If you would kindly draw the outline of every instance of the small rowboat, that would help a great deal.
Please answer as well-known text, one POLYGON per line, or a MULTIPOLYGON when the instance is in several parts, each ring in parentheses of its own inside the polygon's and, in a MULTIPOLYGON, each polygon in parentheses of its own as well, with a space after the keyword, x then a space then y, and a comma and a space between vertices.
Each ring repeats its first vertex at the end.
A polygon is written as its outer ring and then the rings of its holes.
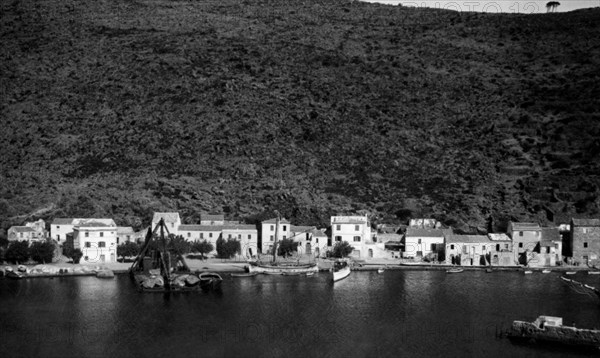
POLYGON ((531 270, 526 270, 522 272, 525 274, 531 274, 534 272, 531 270))
POLYGON ((450 269, 446 270, 446 273, 460 273, 464 271, 464 269, 460 268, 452 268, 454 269, 450 269))
POLYGON ((567 275, 572 275, 576 274, 576 271, 568 271, 564 273, 567 275))
POLYGON ((544 274, 551 273, 551 270, 547 269, 543 269, 545 270, 542 270, 543 275, 544 274))

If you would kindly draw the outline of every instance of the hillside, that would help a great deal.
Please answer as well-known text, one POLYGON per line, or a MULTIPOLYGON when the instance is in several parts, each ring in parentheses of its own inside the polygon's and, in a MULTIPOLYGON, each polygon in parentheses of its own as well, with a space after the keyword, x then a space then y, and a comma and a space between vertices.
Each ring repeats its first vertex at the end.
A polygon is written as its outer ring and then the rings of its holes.
POLYGON ((0 3, 0 150, 0 222, 4 229, 32 218, 103 216, 137 228, 149 223, 153 211, 179 210, 187 223, 197 222, 201 212, 225 212, 227 219, 253 220, 269 216, 277 208, 295 224, 325 225, 334 213, 370 213, 375 221, 400 222, 411 216, 430 216, 464 230, 485 226, 491 217, 495 230, 503 230, 508 219, 564 222, 571 217, 600 216, 600 8, 564 13, 532 15, 462 13, 333 0, 279 1, 264 0, 182 1, 148 0, 60 1, 18 0, 0 3))

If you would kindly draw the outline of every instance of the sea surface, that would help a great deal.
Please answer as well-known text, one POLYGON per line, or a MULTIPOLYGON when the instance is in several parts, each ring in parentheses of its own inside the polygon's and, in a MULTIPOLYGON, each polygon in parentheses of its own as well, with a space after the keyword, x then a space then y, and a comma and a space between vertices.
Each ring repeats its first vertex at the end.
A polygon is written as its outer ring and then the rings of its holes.
MULTIPOLYGON (((443 271, 388 270, 380 274, 374 271, 355 271, 346 279, 332 284, 329 273, 319 273, 312 277, 294 276, 262 276, 235 278, 225 276, 221 290, 181 294, 139 293, 126 274, 107 280, 90 277, 40 278, 17 281, 0 278, 0 357, 344 357, 582 357, 590 354, 568 350, 515 344, 505 338, 498 338, 496 334, 509 328, 513 320, 533 320, 539 315, 562 316, 565 323, 588 328, 600 327, 600 300, 562 282, 558 273, 524 275, 519 272, 499 272, 467 271, 457 274, 447 274, 443 271)), ((600 287, 600 277, 579 273, 570 278, 600 287)))

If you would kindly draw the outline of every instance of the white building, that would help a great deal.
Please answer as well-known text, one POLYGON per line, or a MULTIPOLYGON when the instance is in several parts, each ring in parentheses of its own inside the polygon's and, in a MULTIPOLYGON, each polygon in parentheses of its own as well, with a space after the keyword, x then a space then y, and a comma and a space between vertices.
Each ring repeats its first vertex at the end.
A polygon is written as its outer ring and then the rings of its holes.
MULTIPOLYGON (((274 218, 261 222, 261 232, 260 253, 267 254, 272 250, 275 238, 276 228, 276 224, 277 220, 278 219, 274 218)), ((278 241, 288 238, 290 235, 290 228, 291 226, 289 221, 283 218, 279 220, 278 241)))
POLYGON ((241 254, 246 257, 249 258, 257 255, 258 251, 258 231, 254 225, 234 224, 222 225, 222 236, 224 240, 231 239, 235 239, 240 241, 241 250, 241 254))
POLYGON ((83 262, 94 263, 99 263, 116 262, 117 252, 117 226, 112 219, 81 219, 73 228, 73 233, 74 247, 80 249, 83 253, 83 262))
MULTIPOLYGON (((152 231, 157 226, 161 219, 164 219, 165 224, 167 228, 169 234, 180 235, 178 229, 181 224, 181 220, 178 212, 155 212, 153 217, 152 224, 152 231)), ((157 231, 157 234, 160 235, 160 231, 157 231)))
POLYGON ((351 255, 352 257, 357 258, 365 257, 367 254, 365 245, 372 242, 370 223, 367 216, 332 216, 331 220, 332 236, 333 240, 332 245, 334 245, 338 242, 345 241, 355 248, 351 255))
POLYGON ((404 239, 404 248, 403 257, 408 258, 421 258, 426 256, 431 253, 437 253, 444 248, 444 230, 440 229, 436 229, 413 227, 408 227, 404 239))
POLYGON ((132 227, 117 227, 117 244, 121 244, 125 242, 131 241, 135 241, 134 236, 135 238, 135 232, 132 227))
POLYGON ((43 219, 39 219, 38 221, 32 222, 27 222, 22 226, 14 226, 10 227, 7 231, 8 241, 27 241, 30 243, 36 241, 41 241, 45 240, 47 236, 47 232, 45 227, 45 223, 43 219))
POLYGON ((85 219, 67 218, 55 218, 52 222, 50 228, 50 235, 52 239, 57 241, 61 246, 65 242, 67 238, 67 234, 73 233, 73 229, 75 225, 75 223, 79 221, 85 219))
POLYGON ((225 225, 226 223, 223 214, 202 214, 201 216, 201 220, 200 225, 225 225))

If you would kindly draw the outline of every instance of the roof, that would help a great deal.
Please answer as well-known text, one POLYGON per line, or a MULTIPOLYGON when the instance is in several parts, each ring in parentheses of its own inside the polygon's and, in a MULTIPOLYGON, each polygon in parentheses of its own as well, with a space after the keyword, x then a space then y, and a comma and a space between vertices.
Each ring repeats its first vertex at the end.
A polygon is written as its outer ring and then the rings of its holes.
POLYGON ((257 230, 255 225, 235 224, 237 225, 225 225, 221 226, 223 231, 230 230, 243 230, 245 231, 252 230, 256 231, 257 230))
POLYGON ((355 224, 368 223, 368 218, 365 216, 331 216, 331 223, 334 224, 355 224))
POLYGON ((291 225, 290 231, 292 232, 299 233, 306 232, 310 232, 316 227, 312 226, 299 226, 291 225))
MULTIPOLYGON (((264 224, 265 223, 273 223, 273 224, 277 222, 277 219, 275 218, 271 218, 273 219, 269 219, 261 222, 264 224)), ((290 223, 289 221, 284 218, 282 218, 281 220, 280 218, 280 223, 290 223)))
POLYGON ((213 232, 217 231, 221 231, 223 227, 223 225, 179 225, 178 230, 181 231, 213 231, 213 232))
POLYGON ((54 225, 69 225, 73 224, 74 218, 55 218, 52 222, 51 224, 54 225))
POLYGON ((117 227, 117 234, 127 234, 134 233, 134 231, 132 227, 117 227))
POLYGON ((224 215, 222 214, 201 214, 201 221, 224 221, 224 215))
POLYGON ((513 232, 514 231, 538 231, 542 229, 538 223, 524 222, 511 222, 513 232))
POLYGON ((99 221, 85 221, 75 226, 80 227, 114 227, 114 225, 111 225, 108 223, 103 222, 99 221))
POLYGON ((408 227, 406 231, 406 236, 417 237, 444 237, 444 234, 443 230, 439 229, 415 228, 417 227, 408 227))
POLYGON ((33 228, 25 226, 13 226, 9 228, 9 232, 11 230, 15 232, 35 232, 35 230, 33 228))
POLYGON ((541 241, 544 242, 550 243, 553 241, 561 241, 562 239, 558 228, 548 227, 543 227, 542 230, 541 241))
POLYGON ((381 233, 377 234, 377 240, 378 242, 391 241, 395 241, 400 242, 402 237, 402 235, 393 233, 381 233))
POLYGON ((161 218, 164 219, 165 222, 170 223, 175 223, 180 222, 179 212, 155 212, 153 218, 152 222, 155 223, 155 222, 159 222, 161 218))
POLYGON ((572 221, 574 226, 589 226, 587 227, 594 226, 592 227, 600 226, 600 219, 579 219, 573 218, 572 221))
POLYGON ((311 232, 314 238, 315 237, 327 237, 327 235, 322 231, 315 228, 311 232))
POLYGON ((416 218, 414 219, 410 219, 409 224, 410 227, 433 228, 437 225, 437 220, 432 218, 416 218))
POLYGON ((512 240, 507 234, 503 233, 490 233, 489 232, 488 237, 491 241, 512 241, 512 240))
POLYGON ((446 237, 446 242, 449 243, 488 243, 491 241, 490 240, 487 235, 463 235, 453 234, 446 237))

